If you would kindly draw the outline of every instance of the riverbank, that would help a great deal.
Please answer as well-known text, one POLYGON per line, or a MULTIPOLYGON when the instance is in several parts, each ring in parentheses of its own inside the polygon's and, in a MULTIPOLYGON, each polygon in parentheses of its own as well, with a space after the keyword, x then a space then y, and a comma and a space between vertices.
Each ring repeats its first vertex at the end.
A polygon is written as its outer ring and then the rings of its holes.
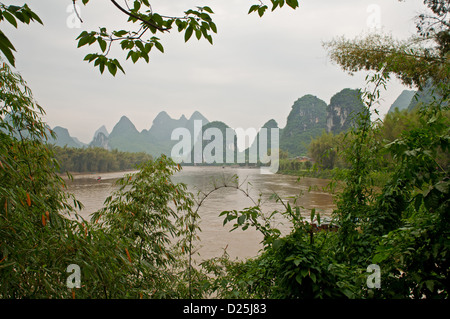
POLYGON ((319 171, 315 170, 280 170, 276 173, 279 174, 292 176, 305 177, 317 178, 326 179, 331 179, 333 178, 335 174, 335 170, 323 170, 319 171))
MULTIPOLYGON (((329 179, 329 180, 333 179, 337 181, 342 181, 343 174, 347 169, 334 168, 336 169, 328 170, 278 170, 277 174, 293 176, 302 177, 316 178, 321 179, 329 179)), ((377 171, 372 171, 369 175, 373 182, 373 186, 380 187, 384 186, 386 182, 389 178, 389 172, 377 171)))
POLYGON ((123 174, 138 172, 138 170, 134 169, 130 169, 126 170, 117 170, 105 172, 88 172, 90 171, 84 172, 70 172, 56 173, 61 177, 67 177, 68 174, 75 177, 76 176, 81 176, 86 175, 86 176, 90 175, 95 176, 101 176, 105 174, 121 173, 125 173, 123 174))
MULTIPOLYGON (((81 172, 77 171, 61 172, 57 173, 58 175, 62 177, 67 176, 67 172, 68 173, 73 176, 86 175, 97 175, 101 176, 102 174, 117 173, 122 172, 127 173, 131 173, 139 171, 135 168, 131 168, 131 169, 120 170, 102 171, 95 172, 89 171, 81 172)), ((211 168, 234 169, 259 169, 262 167, 254 166, 250 166, 230 165, 181 165, 182 168, 211 168)))

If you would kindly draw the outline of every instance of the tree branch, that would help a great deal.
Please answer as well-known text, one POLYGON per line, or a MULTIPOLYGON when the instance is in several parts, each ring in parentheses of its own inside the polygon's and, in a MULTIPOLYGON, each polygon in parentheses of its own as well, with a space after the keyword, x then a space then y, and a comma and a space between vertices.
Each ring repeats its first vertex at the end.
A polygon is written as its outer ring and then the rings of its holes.
POLYGON ((150 27, 152 27, 162 32, 164 32, 170 30, 169 28, 164 28, 159 26, 155 24, 150 21, 145 20, 137 15, 134 14, 126 10, 119 5, 115 0, 111 0, 112 3, 121 11, 127 15, 138 20, 142 22, 146 25, 150 27))
POLYGON ((75 2, 77 0, 73 0, 73 7, 76 14, 81 23, 83 23, 83 21, 80 16, 77 10, 75 2))

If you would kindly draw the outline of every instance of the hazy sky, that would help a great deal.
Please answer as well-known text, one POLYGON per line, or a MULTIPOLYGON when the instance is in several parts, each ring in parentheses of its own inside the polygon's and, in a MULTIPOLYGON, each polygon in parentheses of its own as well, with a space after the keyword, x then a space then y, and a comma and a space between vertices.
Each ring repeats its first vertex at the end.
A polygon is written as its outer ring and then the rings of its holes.
MULTIPOLYGON (((122 116, 126 114, 139 130, 149 129, 155 116, 164 109, 173 119, 185 114, 188 118, 196 109, 210 120, 220 120, 234 128, 259 128, 270 119, 275 119, 283 128, 294 101, 306 94, 313 94, 328 103, 334 94, 345 88, 362 88, 365 84, 365 72, 351 76, 330 61, 321 43, 343 35, 350 38, 372 31, 389 33, 398 38, 406 38, 416 33, 414 17, 425 10, 422 0, 368 0, 302 0, 297 11, 285 6, 281 10, 266 13, 261 19, 257 14, 247 15, 249 7, 258 0, 151 0, 154 11, 161 14, 181 16, 186 9, 207 5, 215 11, 213 18, 218 28, 218 34, 214 36, 214 45, 210 45, 204 38, 199 41, 194 37, 186 44, 182 35, 175 30, 160 36, 165 49, 164 55, 155 49, 150 56, 150 63, 125 61, 126 53, 117 48, 111 55, 121 61, 127 74, 118 73, 114 78, 107 71, 101 76, 97 68, 83 60, 85 54, 98 51, 98 45, 77 49, 75 38, 84 30, 92 31, 104 26, 109 30, 126 28, 127 17, 116 9, 110 1, 92 0, 86 7, 81 5, 81 16, 84 22, 80 28, 73 27, 71 16, 72 0, 30 0, 26 1, 6 1, 13 4, 26 2, 43 20, 44 26, 37 24, 19 26, 17 30, 2 23, 2 29, 17 48, 16 66, 31 88, 37 101, 46 111, 45 121, 52 127, 59 125, 68 129, 71 135, 86 143, 90 142, 96 129, 105 124, 109 132, 122 116), (372 28, 378 20, 381 28, 372 28)), ((394 100, 406 88, 393 79, 390 83, 379 111, 384 115, 394 100)))

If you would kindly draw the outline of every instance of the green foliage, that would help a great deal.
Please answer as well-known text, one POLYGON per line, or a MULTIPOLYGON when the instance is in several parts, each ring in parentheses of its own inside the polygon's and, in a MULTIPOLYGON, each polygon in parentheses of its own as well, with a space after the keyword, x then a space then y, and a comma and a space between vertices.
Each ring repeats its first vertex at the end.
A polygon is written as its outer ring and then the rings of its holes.
POLYGON ((342 134, 336 136, 331 133, 327 133, 323 132, 322 135, 312 140, 309 146, 308 150, 308 154, 316 164, 322 169, 333 169, 338 159, 339 145, 342 140, 342 134))
POLYGON ((412 130, 404 132, 401 137, 386 146, 398 162, 391 179, 387 182, 383 192, 384 196, 379 198, 377 211, 384 212, 374 217, 378 225, 370 225, 372 230, 387 235, 381 238, 374 260, 393 274, 388 279, 389 289, 383 293, 385 297, 399 296, 405 298, 411 296, 416 298, 427 297, 448 297, 449 277, 449 261, 448 248, 450 244, 449 230, 449 186, 448 167, 442 167, 438 162, 437 157, 440 152, 449 153, 449 118, 443 115, 444 108, 440 107, 448 102, 448 87, 442 90, 447 93, 441 101, 436 101, 420 111, 420 125, 412 130), (400 226, 393 230, 392 224, 400 226))
POLYGON ((346 71, 355 72, 362 70, 384 71, 395 74, 404 84, 421 88, 425 87, 431 80, 432 85, 447 84, 450 76, 450 69, 448 56, 450 47, 450 35, 449 27, 450 23, 448 14, 449 8, 448 0, 424 0, 424 4, 431 9, 431 13, 420 14, 416 19, 417 36, 407 40, 398 40, 389 35, 384 35, 376 33, 349 40, 343 38, 335 39, 324 44, 330 52, 331 59, 336 62, 346 71))
MULTIPOLYGON (((286 4, 293 9, 296 9, 299 5, 299 4, 297 0, 270 0, 272 7, 271 11, 273 11, 279 7, 280 8, 281 8, 286 4)), ((264 2, 260 1, 260 4, 256 4, 251 6, 249 10, 249 14, 253 12, 257 12, 260 17, 262 17, 268 8, 268 7, 264 2)))
POLYGON ((0 231, 0 298, 29 298, 68 297, 69 293, 64 284, 65 270, 68 264, 81 262, 72 252, 86 244, 83 237, 77 237, 82 227, 80 222, 67 219, 67 213, 74 213, 74 207, 81 207, 80 203, 72 196, 63 191, 64 182, 56 173, 54 169, 57 165, 52 152, 40 139, 49 133, 40 118, 44 111, 34 100, 30 90, 23 79, 12 71, 4 62, 0 70, 0 103, 0 231), (22 131, 27 131, 27 136, 22 136, 22 131), (11 121, 6 121, 4 117, 9 117, 11 121))
MULTIPOLYGON (((109 31, 104 27, 100 27, 98 31, 83 31, 77 38, 79 47, 98 44, 100 52, 87 54, 84 59, 90 63, 94 61, 94 66, 98 67, 102 74, 106 68, 114 77, 118 70, 125 73, 119 61, 115 58, 108 58, 111 47, 114 42, 118 42, 122 50, 127 52, 126 59, 130 59, 134 63, 141 59, 149 63, 149 56, 153 48, 164 54, 164 48, 158 37, 148 35, 153 34, 168 32, 174 28, 179 32, 184 32, 184 38, 185 42, 189 41, 193 34, 199 41, 202 37, 212 44, 213 41, 211 33, 217 33, 217 27, 209 14, 214 14, 213 10, 208 6, 198 7, 191 9, 185 11, 183 17, 168 16, 154 12, 149 2, 145 0, 135 0, 132 6, 125 8, 121 6, 118 2, 113 0, 112 2, 116 7, 120 11, 128 17, 128 23, 135 24, 139 26, 134 30, 125 30, 125 29, 109 31)), ((86 5, 89 1, 82 1, 86 5)))
POLYGON ((59 172, 102 172, 121 171, 125 170, 136 169, 138 165, 153 159, 150 155, 142 152, 138 153, 120 152, 116 150, 110 151, 100 148, 83 148, 53 147, 54 155, 59 164, 59 172))
POLYGON ((321 134, 322 130, 326 129, 327 106, 325 102, 312 95, 305 95, 294 103, 288 116, 285 128, 280 133, 280 148, 288 152, 292 156, 306 155, 307 151, 307 147, 311 139, 321 134))
POLYGON ((288 116, 285 128, 282 129, 280 137, 280 148, 287 152, 292 156, 297 156, 306 155, 311 141, 319 136, 326 130, 335 134, 347 131, 354 125, 353 117, 363 109, 363 104, 360 98, 358 90, 353 90, 347 88, 337 93, 332 97, 329 105, 316 97, 311 95, 306 95, 296 101, 293 106, 288 116))
POLYGON ((355 125, 350 132, 346 133, 344 137, 344 143, 348 143, 343 152, 344 159, 350 168, 340 172, 339 177, 343 184, 343 190, 337 195, 337 208, 333 213, 334 217, 338 220, 339 230, 338 229, 337 257, 339 261, 351 264, 360 264, 368 261, 372 244, 371 240, 362 235, 358 231, 358 227, 361 227, 361 222, 366 220, 366 214, 374 199, 373 194, 373 188, 374 184, 370 174, 371 171, 377 162, 378 154, 375 137, 377 130, 377 126, 371 122, 370 116, 375 103, 379 97, 379 87, 385 85, 388 77, 386 73, 381 74, 376 74, 370 78, 368 76, 368 83, 374 86, 373 91, 367 90, 361 92, 361 97, 365 103, 365 109, 357 116, 355 125), (352 138, 347 139, 348 135, 352 138))
MULTIPOLYGON (((17 21, 18 19, 21 23, 28 24, 35 21, 43 25, 43 23, 36 13, 29 8, 27 4, 25 4, 22 6, 11 5, 7 6, 0 2, 0 22, 6 21, 12 25, 16 28, 18 27, 17 21)), ((10 41, 2 31, 0 31, 0 50, 12 66, 15 66, 15 62, 14 51, 16 51, 13 45, 10 41)))
POLYGON ((384 117, 383 122, 380 128, 380 132, 383 139, 389 143, 395 140, 401 136, 402 132, 406 132, 418 126, 420 117, 418 110, 409 111, 406 109, 400 111, 396 109, 392 112, 390 112, 384 117))
MULTIPOLYGON (((321 229, 321 218, 312 208, 307 221, 296 197, 292 206, 276 195, 274 199, 282 203, 285 209, 263 214, 260 199, 247 209, 222 212, 224 224, 232 222, 234 231, 254 227, 263 234, 263 248, 257 257, 244 261, 230 261, 228 254, 203 262, 198 270, 192 266, 193 245, 198 230, 198 209, 210 194, 224 187, 233 187, 250 196, 243 186, 225 183, 202 195, 196 209, 193 195, 186 190, 186 185, 173 183, 171 176, 181 168, 165 156, 143 163, 138 173, 128 175, 118 181, 119 190, 106 199, 104 208, 95 213, 90 223, 74 213, 82 204, 64 190, 64 182, 57 174, 58 164, 51 149, 42 140, 50 133, 39 117, 45 112, 35 101, 24 80, 4 63, 0 69, 0 272, 0 298, 200 298, 213 295, 226 298, 448 298, 450 283, 450 180, 448 172, 448 155, 450 150, 449 87, 446 59, 448 26, 445 22, 447 10, 443 1, 424 1, 440 19, 439 29, 430 29, 421 18, 419 35, 428 39, 430 33, 436 43, 435 48, 423 47, 416 51, 405 51, 403 44, 396 44, 374 55, 370 41, 338 60, 344 68, 358 70, 364 67, 381 71, 366 79, 373 88, 360 94, 365 107, 343 139, 346 144, 341 153, 348 167, 339 171, 341 187, 331 225, 339 228, 321 229), (369 119, 380 96, 380 88, 385 86, 392 71, 406 83, 423 84, 423 80, 431 77, 439 94, 412 114, 396 112, 385 120, 384 126, 369 119), (68 264, 78 264, 82 270, 83 286, 76 290, 68 290, 65 282, 68 264), (379 265, 382 273, 382 289, 367 289, 365 269, 372 263, 379 265), (374 189, 373 170, 390 160, 388 178, 378 190, 374 189), (292 227, 286 236, 274 226, 274 220, 281 215, 292 227), (412 122, 400 131, 394 131, 391 124, 399 119, 412 122), (360 63, 363 56, 366 61, 363 67, 360 63)), ((133 8, 127 13, 131 22, 139 21, 153 33, 169 27, 168 20, 160 19, 151 11, 140 13, 141 6, 151 8, 147 0, 133 2, 133 8)), ((179 22, 187 40, 195 33, 197 38, 207 37, 196 23, 207 20, 212 10, 204 7, 190 13, 179 22)), ((14 25, 15 17, 24 22, 38 18, 4 14, 18 9, 2 6, 2 18, 14 25)), ((273 10, 286 4, 293 8, 298 7, 298 1, 272 1, 273 10)), ((262 3, 250 9, 262 16, 268 7, 262 3)), ((1 50, 9 61, 12 56, 12 44, 1 50)), ((104 40, 93 37, 103 51, 107 50, 104 40)), ((114 74, 114 68, 105 63, 110 72, 114 74)))
POLYGON ((239 211, 224 212, 220 215, 225 216, 224 224, 236 220, 233 230, 239 227, 243 230, 252 225, 264 235, 263 243, 264 247, 262 253, 255 258, 242 262, 231 262, 226 255, 203 264, 207 271, 213 271, 215 275, 221 275, 213 284, 219 296, 225 298, 295 298, 350 298, 356 296, 363 277, 357 269, 351 269, 346 265, 337 263, 333 250, 333 242, 337 236, 326 232, 319 232, 314 222, 320 223, 320 216, 315 214, 315 209, 311 211, 310 220, 306 221, 300 212, 300 206, 293 207, 288 203, 284 203, 279 196, 274 197, 283 203, 286 211, 274 212, 266 217, 255 207, 239 211), (271 219, 278 214, 285 216, 292 226, 290 234, 282 237, 280 231, 272 226, 271 219))
POLYGON ((275 261, 274 277, 276 282, 273 288, 273 294, 272 298, 298 298, 302 299, 309 298, 336 298, 351 297, 355 295, 352 291, 356 285, 349 276, 350 272, 327 255, 325 250, 321 249, 322 244, 320 236, 315 236, 316 243, 311 243, 311 236, 301 228, 297 228, 293 233, 281 239, 277 243, 276 248, 272 247, 275 261))
POLYGON ((450 246, 449 221, 449 190, 448 165, 442 166, 439 160, 440 156, 447 157, 450 145, 448 107, 449 88, 442 87, 443 97, 413 114, 396 111, 386 122, 393 121, 399 116, 405 116, 404 124, 411 120, 418 121, 404 130, 390 142, 376 137, 383 128, 382 124, 370 122, 370 111, 379 99, 379 88, 385 85, 389 75, 383 73, 369 78, 368 83, 374 86, 372 91, 367 90, 362 93, 367 109, 356 118, 356 126, 346 134, 347 146, 343 153, 349 166, 347 170, 340 170, 340 191, 337 197, 337 208, 332 217, 338 228, 337 232, 317 231, 313 223, 320 224, 320 216, 314 220, 315 213, 312 209, 310 222, 306 222, 300 213, 300 208, 286 204, 284 212, 274 212, 265 218, 258 206, 239 211, 226 211, 220 215, 225 216, 224 223, 234 222, 233 229, 255 227, 264 235, 264 248, 257 257, 243 262, 231 262, 226 255, 204 263, 205 269, 219 277, 210 285, 220 297, 229 298, 442 298, 448 298, 449 280, 449 250, 450 246), (386 154, 391 158, 390 173, 378 191, 374 192, 373 170, 386 154), (366 282, 368 274, 364 271, 372 262, 380 266, 382 282, 380 290, 368 289, 366 282), (291 233, 282 237, 280 233, 270 222, 271 218, 280 213, 291 221, 291 233))
POLYGON ((364 111, 364 104, 361 98, 359 90, 354 90, 346 88, 341 91, 337 93, 331 98, 330 103, 327 107, 327 131, 337 134, 341 132, 345 132, 354 127, 355 123, 354 119, 360 112, 364 111))
POLYGON ((76 214, 76 209, 83 205, 64 190, 64 181, 57 173, 59 167, 52 150, 42 139, 48 134, 47 126, 39 119, 44 110, 35 103, 30 91, 21 77, 11 71, 5 63, 0 71, 1 82, 0 135, 0 256, 0 298, 143 298, 200 296, 202 292, 191 282, 204 280, 201 274, 193 270, 186 257, 192 253, 192 245, 197 228, 195 221, 197 215, 192 210, 192 195, 186 192, 186 185, 171 183, 170 176, 180 168, 164 157, 144 163, 137 174, 127 176, 119 181, 120 189, 107 200, 104 208, 94 215, 95 219, 90 223, 76 214), (73 263, 81 267, 82 288, 70 290, 66 287, 67 267, 73 263))
POLYGON ((311 174, 313 165, 311 161, 308 161, 302 162, 296 159, 289 159, 285 158, 287 159, 280 159, 279 164, 279 169, 278 173, 283 174, 292 175, 296 175, 300 176, 303 174, 311 174))
MULTIPOLYGON (((96 53, 90 53, 85 56, 84 60, 90 63, 94 61, 94 66, 98 68, 102 74, 106 68, 114 77, 118 70, 125 72, 120 63, 117 59, 108 57, 112 46, 114 42, 118 42, 122 50, 127 52, 126 59, 130 59, 134 63, 141 59, 149 62, 149 56, 153 48, 164 54, 164 48, 160 40, 155 34, 169 32, 174 29, 180 33, 184 32, 184 41, 187 42, 194 36, 199 40, 202 38, 206 39, 210 44, 213 44, 212 33, 217 34, 217 27, 211 16, 215 12, 208 6, 198 6, 194 9, 189 9, 183 12, 183 15, 179 16, 168 15, 154 11, 148 0, 134 0, 131 5, 125 8, 115 0, 111 0, 115 7, 128 18, 127 22, 133 25, 137 24, 139 26, 129 30, 125 29, 109 31, 104 27, 100 27, 98 31, 84 31, 77 37, 78 43, 78 47, 97 44, 100 50, 96 53)), ((282 7, 286 4, 294 10, 299 6, 298 0, 270 0, 273 6, 271 11, 282 7)), ((250 7, 249 13, 256 11, 261 17, 268 8, 262 1, 261 3, 250 7)), ((90 0, 83 0, 82 3, 87 6, 90 0)))
MULTIPOLYGON (((420 126, 426 125, 418 108, 410 111, 406 109, 401 111, 397 109, 386 114, 383 120, 373 123, 376 130, 371 134, 376 151, 380 152, 380 156, 377 160, 377 164, 371 166, 371 175, 381 174, 381 178, 387 170, 391 170, 395 166, 396 162, 392 160, 392 154, 383 149, 384 146, 400 138, 402 134, 420 126)), ((345 158, 346 150, 352 143, 353 135, 341 133, 336 135, 323 132, 322 135, 312 140, 308 148, 308 154, 315 163, 317 168, 321 170, 331 170, 334 168, 349 168, 350 166, 345 158)), ((280 169, 283 171, 290 170, 294 171, 298 170, 305 169, 304 165, 295 164, 291 161, 287 161, 283 166, 283 161, 280 161, 280 169)), ((436 155, 436 160, 441 167, 449 167, 448 154, 439 149, 436 155)), ((442 116, 450 119, 450 113, 447 111, 443 111, 442 116)), ((376 185, 384 185, 384 181, 380 180, 376 185)))
POLYGON ((130 297, 137 298, 143 295, 147 297, 181 297, 178 285, 183 272, 191 268, 180 269, 181 257, 191 251, 191 242, 197 228, 191 221, 196 216, 192 210, 194 202, 191 194, 186 191, 186 184, 174 184, 171 180, 171 175, 180 169, 170 160, 163 156, 154 161, 150 161, 141 166, 139 172, 134 174, 129 174, 118 180, 119 190, 106 199, 104 208, 94 213, 91 220, 99 230, 104 231, 106 235, 116 239, 118 256, 127 266, 119 271, 123 274, 117 279, 124 284, 130 297))
POLYGON ((433 85, 432 80, 428 80, 423 86, 414 96, 411 101, 408 107, 408 110, 412 111, 419 108, 424 105, 428 105, 434 101, 434 100, 441 99, 442 97, 438 89, 440 87, 433 85))
MULTIPOLYGON (((450 4, 445 0, 423 0, 424 4, 431 10, 432 14, 425 14, 423 13, 418 16, 416 26, 419 36, 424 39, 431 40, 436 44, 436 53, 441 56, 445 56, 450 50, 450 40, 449 27, 450 19, 447 14, 450 10, 450 4)), ((434 48, 430 50, 433 51, 434 48)))
POLYGON ((428 50, 416 45, 420 41, 415 42, 394 40, 391 36, 384 36, 377 34, 373 34, 367 37, 357 38, 353 40, 349 40, 342 38, 331 41, 324 45, 330 52, 332 60, 336 61, 344 70, 351 72, 356 72, 362 70, 370 70, 381 71, 383 67, 388 71, 394 73, 405 85, 422 87, 431 77, 437 81, 446 81, 449 77, 449 70, 448 59, 441 57, 431 55, 428 50))

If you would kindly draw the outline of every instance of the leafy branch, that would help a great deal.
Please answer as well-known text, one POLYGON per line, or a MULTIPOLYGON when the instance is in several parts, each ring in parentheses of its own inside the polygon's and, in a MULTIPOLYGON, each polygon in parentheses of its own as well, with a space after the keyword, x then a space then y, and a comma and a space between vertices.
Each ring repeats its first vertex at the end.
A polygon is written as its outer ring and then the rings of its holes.
MULTIPOLYGON (((27 24, 31 22, 35 21, 43 25, 42 21, 35 12, 33 12, 25 3, 23 6, 19 6, 13 5, 7 6, 0 2, 0 22, 5 20, 16 28, 18 27, 17 19, 22 23, 27 24)), ((17 51, 16 50, 13 45, 5 34, 0 30, 0 50, 12 66, 15 66, 15 59, 13 51, 17 51)))
POLYGON ((135 14, 131 11, 128 11, 121 7, 115 0, 111 0, 112 3, 121 11, 132 18, 139 20, 149 27, 155 28, 156 29, 162 32, 167 31, 170 29, 168 28, 161 27, 150 21, 148 21, 135 14))
MULTIPOLYGON (((86 55, 84 60, 90 62, 94 62, 94 66, 98 67, 102 74, 106 68, 114 76, 119 69, 122 73, 126 73, 117 59, 108 57, 111 47, 114 42, 119 42, 121 49, 127 52, 126 60, 130 59, 134 63, 141 59, 149 63, 149 54, 154 47, 162 53, 164 53, 164 48, 159 39, 155 34, 169 32, 176 26, 178 32, 184 32, 184 38, 185 42, 189 41, 194 33, 198 40, 205 38, 209 43, 214 44, 211 33, 217 33, 217 28, 210 15, 215 13, 209 6, 198 7, 194 10, 190 9, 184 12, 184 16, 180 17, 161 15, 153 11, 153 10, 148 0, 135 0, 132 7, 123 8, 116 0, 111 0, 111 2, 117 9, 128 17, 128 22, 140 24, 138 30, 116 30, 109 32, 105 27, 101 27, 99 31, 83 31, 76 39, 78 42, 78 47, 97 43, 100 49, 100 53, 91 53, 86 55), (144 36, 150 32, 153 36, 144 36)), ((83 0, 83 4, 87 4, 89 0, 83 0)))
MULTIPOLYGON (((278 7, 281 8, 286 4, 293 9, 295 9, 300 6, 299 5, 298 0, 270 0, 272 7, 271 11, 275 11, 278 7)), ((259 0, 259 4, 252 5, 249 10, 249 14, 253 12, 258 12, 258 14, 261 18, 263 16, 268 8, 268 6, 261 0, 259 0)))
MULTIPOLYGON (((97 42, 101 51, 98 53, 90 53, 85 56, 84 60, 89 62, 94 62, 94 66, 99 68, 102 74, 106 68, 114 77, 118 69, 124 73, 124 70, 117 59, 108 57, 112 43, 119 41, 122 50, 128 52, 126 58, 131 60, 134 63, 141 59, 148 63, 150 52, 154 46, 162 53, 164 53, 164 48, 157 36, 143 37, 148 31, 154 35, 161 33, 167 33, 175 28, 180 33, 184 32, 184 42, 189 41, 193 35, 199 40, 204 37, 210 44, 213 44, 212 33, 217 33, 217 27, 210 16, 215 12, 208 6, 199 6, 194 9, 185 10, 183 16, 163 15, 154 11, 149 0, 134 0, 131 7, 125 0, 126 8, 114 0, 109 0, 117 9, 128 17, 128 22, 134 23, 138 23, 140 26, 137 31, 129 30, 119 30, 107 32, 106 28, 100 28, 100 32, 90 31, 92 32, 83 31, 77 38, 79 47, 86 45, 91 45, 97 42)), ((282 7, 286 4, 295 10, 299 5, 298 0, 270 0, 273 6, 272 11, 282 7)), ((268 8, 263 1, 250 7, 249 13, 257 11, 261 17, 268 8)), ((86 5, 90 0, 82 0, 82 3, 86 5)))

